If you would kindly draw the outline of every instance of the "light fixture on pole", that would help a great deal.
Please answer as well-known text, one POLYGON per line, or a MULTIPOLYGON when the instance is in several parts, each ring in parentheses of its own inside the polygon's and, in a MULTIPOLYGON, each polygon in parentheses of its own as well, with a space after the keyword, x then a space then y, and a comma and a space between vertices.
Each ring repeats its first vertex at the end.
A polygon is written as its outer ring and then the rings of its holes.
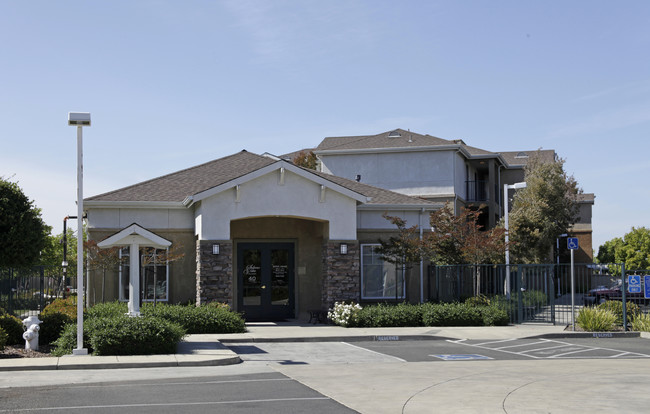
POLYGON ((84 292, 83 283, 83 187, 83 141, 82 130, 83 126, 91 126, 90 113, 86 112, 68 112, 68 125, 77 127, 77 205, 78 209, 77 244, 77 348, 73 350, 73 355, 88 355, 88 350, 83 345, 83 296, 84 292))
POLYGON ((526 182, 520 182, 510 185, 504 183, 504 216, 505 238, 505 253, 506 275, 505 286, 506 292, 506 296, 509 301, 510 297, 511 285, 510 280, 510 271, 509 248, 509 223, 508 218, 509 214, 508 197, 508 191, 512 189, 512 190, 521 189, 526 187, 526 182))

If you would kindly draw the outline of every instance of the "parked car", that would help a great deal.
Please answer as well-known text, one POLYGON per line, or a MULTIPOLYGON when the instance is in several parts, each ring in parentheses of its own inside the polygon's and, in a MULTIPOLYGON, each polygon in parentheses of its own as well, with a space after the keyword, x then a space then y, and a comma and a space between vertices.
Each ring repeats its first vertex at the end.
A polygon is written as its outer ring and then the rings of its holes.
MULTIPOLYGON (((621 282, 618 283, 609 287, 601 285, 594 289, 589 290, 583 297, 585 307, 586 306, 591 306, 600 304, 610 300, 622 300, 621 282)), ((639 293, 635 293, 625 292, 626 301, 630 301, 640 305, 650 303, 650 299, 645 299, 643 290, 639 293)))

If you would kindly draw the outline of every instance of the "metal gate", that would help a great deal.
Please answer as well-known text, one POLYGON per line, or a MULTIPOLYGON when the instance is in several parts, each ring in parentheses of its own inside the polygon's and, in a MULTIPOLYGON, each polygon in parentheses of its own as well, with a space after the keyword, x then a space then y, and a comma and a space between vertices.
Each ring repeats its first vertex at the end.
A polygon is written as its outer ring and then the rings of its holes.
POLYGON ((63 297, 66 292, 66 282, 62 276, 60 267, 37 266, 30 269, 0 269, 0 306, 8 312, 22 318, 32 315, 37 315, 53 300, 58 297, 63 297))
POLYGON ((436 302, 461 302, 473 296, 482 295, 508 312, 512 323, 537 323, 570 324, 572 320, 572 303, 577 311, 588 302, 590 291, 602 286, 621 284, 621 265, 576 264, 574 268, 574 286, 575 296, 571 298, 571 266, 567 264, 512 264, 508 266, 500 265, 465 265, 429 266, 428 300, 436 302), (510 292, 506 292, 506 281, 508 270, 510 275, 510 292))

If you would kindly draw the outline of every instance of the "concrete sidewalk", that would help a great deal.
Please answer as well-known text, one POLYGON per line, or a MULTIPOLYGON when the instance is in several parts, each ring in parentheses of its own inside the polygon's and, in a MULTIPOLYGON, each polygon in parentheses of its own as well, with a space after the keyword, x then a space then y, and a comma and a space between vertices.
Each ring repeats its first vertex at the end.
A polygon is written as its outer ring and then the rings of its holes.
MULTIPOLYGON (((179 345, 176 354, 169 355, 117 356, 68 356, 60 357, 0 359, 0 371, 94 369, 139 368, 187 366, 211 366, 237 364, 242 360, 223 344, 249 342, 333 342, 432 340, 457 339, 509 339, 531 337, 553 337, 592 336, 592 333, 576 333, 565 331, 565 327, 541 324, 529 324, 500 327, 419 327, 397 328, 346 328, 329 325, 312 325, 301 322, 284 322, 280 323, 247 323, 247 332, 240 334, 211 334, 189 335, 179 345)), ((635 335, 639 333, 623 333, 635 335)))

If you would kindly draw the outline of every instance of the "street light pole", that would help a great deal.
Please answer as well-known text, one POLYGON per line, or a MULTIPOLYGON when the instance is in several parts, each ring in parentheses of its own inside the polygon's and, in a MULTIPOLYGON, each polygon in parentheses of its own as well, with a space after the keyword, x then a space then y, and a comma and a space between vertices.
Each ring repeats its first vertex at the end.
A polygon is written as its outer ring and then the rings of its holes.
POLYGON ((90 113, 74 112, 68 112, 68 125, 77 127, 77 205, 78 209, 77 254, 77 348, 73 350, 73 355, 88 355, 88 350, 83 345, 83 294, 84 290, 83 283, 83 189, 83 141, 82 126, 90 126, 90 113))
POLYGON ((511 188, 512 190, 519 189, 526 187, 526 182, 521 182, 510 185, 504 183, 504 216, 505 238, 505 253, 506 275, 505 285, 506 287, 506 296, 509 301, 510 299, 511 286, 510 275, 509 243, 509 207, 508 192, 511 188))

